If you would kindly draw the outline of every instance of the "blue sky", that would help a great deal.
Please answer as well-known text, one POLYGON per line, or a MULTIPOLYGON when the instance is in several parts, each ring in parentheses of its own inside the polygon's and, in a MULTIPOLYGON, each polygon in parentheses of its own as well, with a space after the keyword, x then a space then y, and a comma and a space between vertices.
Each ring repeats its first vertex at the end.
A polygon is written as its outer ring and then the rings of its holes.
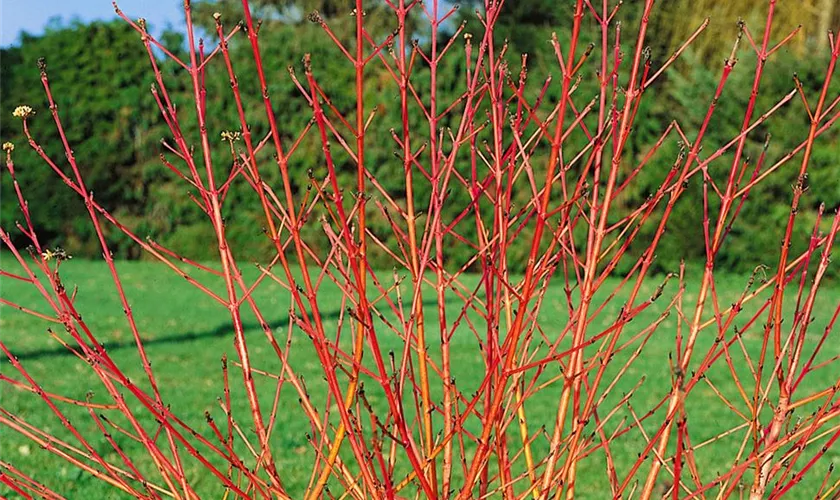
MULTIPOLYGON (((33 34, 41 34, 52 18, 57 16, 67 21, 77 18, 83 21, 112 19, 116 17, 110 0, 0 0, 0 46, 7 47, 15 43, 21 30, 33 34)), ((183 26, 182 0, 119 0, 118 5, 132 19, 143 17, 152 25, 152 32, 158 32, 169 24, 176 28, 183 26)))

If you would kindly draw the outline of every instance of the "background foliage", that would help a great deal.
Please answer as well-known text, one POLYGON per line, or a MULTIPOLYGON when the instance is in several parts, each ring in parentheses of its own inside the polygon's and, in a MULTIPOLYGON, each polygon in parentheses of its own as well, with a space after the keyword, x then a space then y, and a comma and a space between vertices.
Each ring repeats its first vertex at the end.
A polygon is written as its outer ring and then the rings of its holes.
MULTIPOLYGON (((12 123, 11 112, 17 104, 29 104, 43 115, 31 123, 42 144, 61 147, 47 117, 46 101, 38 81, 37 58, 48 57, 51 79, 76 150, 96 198, 135 229, 165 245, 181 248, 189 258, 204 259, 215 255, 214 239, 190 195, 159 161, 165 129, 150 91, 149 61, 136 34, 120 21, 55 25, 42 36, 22 35, 17 45, 1 51, 0 138, 19 144, 16 159, 21 183, 29 186, 31 199, 50 201, 31 208, 34 221, 52 246, 61 246, 75 255, 95 255, 99 249, 77 196, 57 183, 54 176, 25 145, 18 123, 12 123)), ((651 47, 652 58, 663 60, 703 21, 685 13, 694 11, 720 13, 682 61, 652 88, 658 98, 644 100, 629 159, 643 155, 668 125, 665 116, 680 116, 683 129, 696 130, 703 110, 691 104, 712 96, 717 78, 701 62, 725 58, 737 34, 736 15, 749 19, 765 6, 759 2, 736 2, 725 9, 687 9, 683 2, 671 2, 663 5, 654 25, 661 36, 649 37, 661 45, 651 47)), ((271 71, 270 90, 275 103, 283 103, 281 130, 287 138, 305 125, 309 111, 286 68, 300 68, 304 52, 310 52, 319 73, 331 75, 324 85, 336 108, 351 116, 353 103, 353 72, 327 38, 318 35, 321 29, 307 21, 307 12, 317 9, 339 36, 352 33, 352 18, 343 3, 335 0, 268 0, 259 3, 258 14, 272 27, 261 32, 262 43, 273 48, 265 53, 265 64, 271 71)), ((508 55, 512 74, 518 72, 521 53, 528 53, 529 72, 542 78, 557 63, 549 41, 554 31, 562 41, 571 19, 563 2, 532 0, 509 3, 505 24, 498 27, 510 41, 508 55)), ((752 238, 730 238, 738 244, 722 248, 718 264, 734 271, 748 271, 743 255, 765 255, 768 263, 776 259, 778 244, 762 226, 779 226, 787 219, 789 191, 796 174, 787 166, 788 172, 772 176, 750 195, 754 200, 732 230, 752 234, 752 238)), ((798 33, 795 45, 774 55, 776 71, 765 74, 756 109, 764 111, 793 89, 792 75, 797 72, 809 97, 817 92, 826 63, 824 35, 813 30, 798 33)), ((675 270, 680 258, 703 260, 701 211, 692 209, 702 202, 702 178, 695 175, 684 202, 679 204, 657 258, 658 270, 675 270)), ((807 200, 826 200, 828 210, 840 206, 840 139, 836 128, 814 147, 809 186, 815 196, 805 197, 803 220, 814 220, 817 206, 807 200)), ((754 67, 749 50, 743 49, 725 98, 720 101, 705 142, 710 148, 737 134, 752 84, 750 71, 737 69, 754 67)), ((788 130, 807 131, 806 118, 795 100, 760 130, 751 134, 746 153, 754 159, 762 152, 764 134, 770 134, 770 157, 777 157, 797 146, 804 138, 788 130)), ((215 136, 237 124, 226 71, 221 66, 208 72, 207 104, 210 130, 215 136)), ((372 120, 370 137, 388 138, 387 123, 394 123, 399 115, 398 89, 382 69, 383 75, 370 75, 366 99, 377 104, 377 113, 391 118, 372 120)), ((393 155, 393 142, 369 142, 367 155, 378 179, 398 201, 403 196, 401 160, 393 155)), ((834 3, 814 0, 781 17, 780 29, 828 24, 840 13, 834 3)), ((312 133, 299 145, 313 155, 298 155, 290 170, 297 189, 307 188, 310 170, 320 176, 325 167, 318 161, 320 145, 312 133)), ((625 194, 624 205, 635 206, 648 195, 643 186, 657 186, 671 165, 664 163, 643 171, 644 178, 625 194)), ((198 17, 206 22, 208 48, 217 44, 212 29, 212 12, 233 16, 236 9, 231 2, 204 1, 197 5, 198 17)), ((255 258, 267 251, 268 240, 260 234, 241 232, 228 235, 255 258)), ((237 51, 249 51, 244 35, 230 41, 234 59, 242 61, 237 73, 252 76, 250 57, 236 57, 237 51)), ((235 217, 260 219, 258 203, 245 203, 246 191, 228 195, 248 209, 236 211, 235 217)), ((475 23, 475 2, 468 2, 448 23, 451 32, 463 21, 475 23)), ((374 8, 367 14, 375 30, 392 31, 396 22, 374 8)), ((138 258, 138 248, 114 234, 113 250, 118 257, 138 258)), ((5 227, 14 223, 13 196, 0 197, 0 217, 5 227)), ((439 69, 438 82, 459 81, 457 60, 439 69)), ((252 112, 254 137, 263 137, 268 131, 263 112, 252 112)), ((169 88, 176 103, 188 104, 190 90, 182 77, 183 88, 169 88)), ((371 212, 371 229, 384 235, 391 234, 381 216, 371 212)), ((623 5, 625 25, 639 17, 637 1, 623 5)), ((794 251, 801 251, 807 243, 806 221, 794 239, 794 251)), ((171 32, 163 36, 169 47, 184 47, 180 34, 171 32)), ((240 80, 244 95, 257 97, 256 81, 240 80)), ((181 70, 160 57, 165 72, 175 73, 181 70)), ((585 85, 595 78, 583 78, 579 94, 595 93, 585 85)), ((350 160, 339 156, 348 176, 354 175, 350 160)), ((547 99, 556 99, 560 84, 550 87, 547 99)), ((416 43, 429 44, 423 32, 415 32, 416 43)), ((596 72, 598 61, 587 61, 585 71, 596 72)), ((441 87, 442 103, 456 98, 441 87)), ((680 146, 675 142, 664 145, 676 156, 680 146)), ((2 190, 9 194, 10 179, 2 177, 2 190)), ((321 233, 310 235, 310 241, 325 243, 321 233)), ((181 118, 188 127, 195 118, 187 113, 181 118)), ((446 257, 459 261, 457 246, 446 257)), ((415 197, 426 200, 430 194, 419 189, 415 197)), ((259 98, 244 101, 261 107, 259 98)), ((511 259, 512 270, 523 261, 511 259)), ((57 149, 48 154, 61 157, 57 149)))

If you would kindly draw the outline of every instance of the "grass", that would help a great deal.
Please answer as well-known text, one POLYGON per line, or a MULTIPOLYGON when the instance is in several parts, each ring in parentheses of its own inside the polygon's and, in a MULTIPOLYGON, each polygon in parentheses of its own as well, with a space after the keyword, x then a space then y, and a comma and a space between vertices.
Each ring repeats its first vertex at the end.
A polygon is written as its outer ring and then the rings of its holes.
MULTIPOLYGON (((117 263, 164 398, 175 413, 196 429, 206 430, 204 411, 210 411, 220 423, 224 418, 215 398, 222 396, 221 355, 235 359, 232 330, 227 311, 158 263, 121 262, 117 263)), ((46 323, 0 305, 0 330, 2 338, 46 391, 83 400, 90 390, 95 401, 105 402, 106 393, 88 367, 49 337, 46 323)), ((106 267, 102 263, 76 259, 63 265, 62 277, 68 289, 78 285, 77 305, 95 334, 103 340, 114 360, 136 381, 145 380, 139 359, 106 267)), ((0 427, 0 456, 68 498, 123 498, 117 491, 78 470, 9 429, 0 427)), ((638 361, 621 378, 605 403, 601 417, 644 377, 629 403, 641 415, 660 401, 672 387, 668 357, 674 346, 677 315, 672 313, 654 333, 638 361)), ((306 487, 315 453, 307 440, 309 425, 290 386, 283 389, 277 426, 272 438, 281 475, 291 495, 300 497, 306 487)), ((741 423, 738 416, 725 406, 707 385, 699 385, 687 401, 691 438, 695 445, 741 423)), ((453 337, 453 371, 458 385, 467 395, 475 391, 484 375, 484 364, 475 338, 465 326, 453 337)), ((4 385, 0 406, 36 426, 64 437, 60 424, 36 395, 4 385)), ((290 363, 305 379, 318 408, 325 404, 321 367, 305 335, 294 332, 290 363)), ((705 481, 726 470, 741 443, 742 431, 699 449, 696 458, 705 481)), ((282 340, 288 331, 289 293, 267 279, 254 296, 282 340)), ((529 399, 525 407, 532 433, 543 424, 552 428, 562 384, 555 381, 529 399)), ((604 492, 604 455, 595 452, 581 462, 577 498, 597 498, 596 491, 604 492)), ((245 315, 254 367, 277 374, 280 365, 252 316, 245 315)), ((547 292, 540 322, 548 335, 563 328, 568 314, 559 282, 547 292)), ((614 442, 613 451, 619 475, 627 472, 646 440, 636 429, 614 442)), ((62 405, 73 422, 110 461, 119 462, 83 408, 62 405)), ((792 498, 811 498, 819 487, 826 467, 840 458, 840 447, 830 450, 792 494, 792 498)), ((4 278, 0 296, 46 313, 43 304, 27 284, 4 278)), ((318 297, 330 328, 338 322, 343 308, 339 291, 325 280, 318 297)), ((656 319, 678 287, 671 281, 663 297, 628 326, 623 338, 629 338, 656 319)), ((827 322, 840 294, 840 287, 821 293, 811 333, 815 338, 827 322)), ((234 413, 247 434, 249 417, 247 403, 240 389, 241 373, 231 364, 234 413)), ((197 463, 187 473, 202 498, 221 498, 223 493, 214 478, 202 475, 197 463)), ((737 297, 745 286, 748 276, 720 275, 715 283, 720 297, 737 297)), ((838 375, 829 368, 809 375, 800 391, 804 394, 833 385, 838 375)), ((725 396, 736 394, 732 378, 722 362, 707 374, 725 396)), ((760 334, 750 330, 743 339, 748 353, 755 360, 762 346, 760 334)), ((613 322, 623 301, 620 292, 601 313, 604 326, 613 322)), ((696 301, 698 274, 689 273, 684 299, 687 305, 696 301)), ((141 457, 146 451, 125 436, 114 436, 129 455, 141 457)), ((386 332, 381 335, 382 350, 402 351, 402 340, 386 332)), ((275 381, 264 377, 258 386, 269 409, 275 381)), ((702 332, 696 352, 704 354, 714 341, 712 330, 702 332)), ((542 457, 547 449, 549 435, 535 439, 535 454, 542 457)), ((840 343, 823 349, 820 360, 840 354, 840 343)), ((426 301, 427 317, 436 318, 433 296, 426 301)), ((460 302, 452 299, 448 316, 460 313, 460 302)), ((4 254, 3 269, 13 271, 16 265, 4 254)), ((9 377, 20 378, 6 362, 2 373, 9 377)), ((255 280, 258 270, 244 269, 246 281, 255 280)), ((550 366, 541 380, 557 376, 557 368, 550 366)), ((643 293, 652 293, 659 281, 652 279, 643 293)), ((606 291, 616 288, 617 278, 601 287, 606 291)), ((658 420, 655 415, 644 428, 649 432, 658 420)), ((382 404, 375 391, 371 390, 372 404, 382 404)), ((152 472, 152 464, 140 460, 141 468, 152 472)), ((519 431, 511 427, 510 438, 514 444, 519 431)), ((467 277, 464 284, 474 285, 477 277, 467 277)), ((611 381, 620 361, 604 380, 611 381)), ((647 465, 637 475, 644 479, 647 465)), ((441 399, 438 385, 435 401, 441 399)), ((0 495, 9 496, 1 487, 0 495)))

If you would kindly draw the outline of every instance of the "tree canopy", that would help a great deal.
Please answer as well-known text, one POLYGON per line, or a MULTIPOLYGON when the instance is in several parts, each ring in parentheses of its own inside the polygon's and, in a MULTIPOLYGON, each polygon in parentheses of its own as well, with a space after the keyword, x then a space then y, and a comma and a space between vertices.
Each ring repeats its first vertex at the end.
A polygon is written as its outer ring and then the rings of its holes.
MULTIPOLYGON (((38 36, 23 36, 18 45, 2 50, 0 139, 17 144, 15 156, 19 179, 26 187, 34 221, 49 238, 75 254, 93 254, 98 246, 80 221, 85 217, 84 207, 27 145, 16 121, 9 119, 15 106, 26 103, 39 112, 31 128, 51 157, 64 160, 38 77, 37 59, 48 58, 51 82, 73 146, 97 199, 131 224, 137 233, 152 235, 164 244, 177 243, 192 259, 210 258, 212 235, 202 233, 201 213, 159 158, 166 133, 149 85, 153 82, 149 59, 136 33, 120 21, 64 24, 38 36)), ((266 21, 259 34, 270 74, 270 92, 284 119, 280 126, 285 140, 294 141, 312 115, 286 69, 299 68, 305 52, 311 54, 314 70, 320 74, 331 104, 348 116, 354 112, 354 72, 319 26, 306 21, 306 12, 316 9, 341 37, 352 33, 350 7, 336 0, 261 0, 254 7, 266 21)), ((682 116, 681 126, 691 130, 699 126, 704 110, 695 105, 714 93, 715 77, 702 62, 730 50, 716 48, 719 37, 713 33, 710 41, 684 54, 685 60, 651 90, 661 95, 642 104, 636 142, 629 146, 633 155, 642 155, 668 125, 668 117, 682 116)), ((528 52, 536 80, 557 69, 550 41, 552 32, 563 38, 569 21, 565 6, 549 0, 507 3, 511 12, 496 34, 511 39, 510 68, 519 67, 520 52, 528 52)), ((399 122, 398 89, 382 69, 369 71, 365 93, 378 112, 370 124, 368 158, 380 170, 378 179, 386 188, 392 182, 394 199, 403 199, 401 161, 394 156, 389 128, 399 122)), ((782 172, 750 196, 761 197, 761 213, 743 213, 733 231, 749 231, 757 236, 751 240, 737 239, 744 247, 723 249, 721 257, 730 268, 742 271, 741 254, 778 250, 756 227, 783 222, 794 172, 782 172)), ((790 70, 766 75, 757 109, 766 110, 793 88, 791 75, 797 72, 807 94, 813 94, 821 83, 814 76, 823 72, 828 55, 813 49, 806 58, 787 51, 775 54, 776 66, 790 70)), ((691 203, 702 203, 702 179, 696 177, 672 225, 657 264, 672 271, 679 256, 703 257, 702 235, 695 229, 701 222, 691 203)), ((755 158, 760 154, 770 133, 769 152, 779 157, 804 139, 791 130, 807 130, 807 114, 793 103, 777 119, 750 134, 748 149, 755 158)), ((720 102, 706 144, 722 144, 737 133, 752 83, 750 72, 736 70, 729 85, 733 92, 720 102)), ((811 188, 834 209, 840 205, 840 151, 837 130, 814 149, 811 188)), ((207 69, 209 129, 216 135, 238 123, 227 74, 220 60, 207 69)), ((246 37, 236 36, 230 43, 236 71, 244 94, 255 137, 263 137, 267 128, 246 37)), ((665 9, 671 28, 651 35, 652 59, 662 62, 669 57, 676 40, 697 27, 680 1, 665 9)), ((195 126, 184 71, 158 53, 154 54, 163 71, 184 83, 169 89, 175 102, 185 110, 181 118, 185 127, 195 126)), ((310 171, 322 176, 317 139, 304 137, 299 147, 312 149, 313 155, 299 155, 291 168, 296 189, 305 189, 310 171)), ((240 17, 230 2, 196 2, 194 14, 206 28, 208 48, 219 42, 211 30, 213 11, 236 20, 240 17)), ((459 81, 464 68, 452 60, 440 69, 437 79, 441 96, 454 101, 458 91, 446 83, 459 81)), ((255 259, 269 249, 257 225, 253 233, 230 235, 249 244, 255 259)), ((396 20, 376 13, 375 5, 369 13, 382 40, 396 25, 396 20)), ((2 196, 2 225, 10 226, 17 216, 11 196, 2 196)), ((183 54, 185 43, 181 35, 169 32, 161 37, 171 50, 183 54)), ((116 255, 130 258, 138 255, 129 241, 115 240, 113 245, 116 255)), ((259 219, 259 206, 243 202, 235 217, 259 219)), ((642 187, 626 194, 628 206, 649 195, 642 187)), ((468 21, 468 32, 477 22, 469 7, 457 14, 468 21)), ((739 64, 754 65, 754 55, 742 47, 739 64)), ((335 154, 346 175, 353 175, 351 160, 335 154)), ((630 23, 639 18, 638 6, 630 3, 625 14, 630 23)), ((816 219, 816 202, 804 208, 803 220, 816 219)), ((418 63, 416 81, 426 81, 426 67, 418 63)), ((419 44, 431 43, 426 33, 414 32, 419 44)), ((644 175, 661 175, 669 166, 664 164, 644 175)), ((1 188, 9 194, 11 180, 4 174, 1 188)), ((735 22, 729 24, 730 42, 738 34, 735 22)), ((597 63, 589 60, 583 71, 596 72, 597 63)), ((550 87, 546 99, 556 99, 559 88, 550 87)), ((276 181, 276 173, 266 172, 266 182, 276 181)), ((429 193, 418 190, 417 199, 427 199, 429 193)), ((677 155, 679 144, 665 145, 677 155)), ((229 197, 246 196, 234 189, 229 197)), ((810 34, 801 43, 813 44, 810 34)), ((585 87, 579 95, 593 95, 585 87)), ((749 27, 757 34, 763 26, 749 27)))

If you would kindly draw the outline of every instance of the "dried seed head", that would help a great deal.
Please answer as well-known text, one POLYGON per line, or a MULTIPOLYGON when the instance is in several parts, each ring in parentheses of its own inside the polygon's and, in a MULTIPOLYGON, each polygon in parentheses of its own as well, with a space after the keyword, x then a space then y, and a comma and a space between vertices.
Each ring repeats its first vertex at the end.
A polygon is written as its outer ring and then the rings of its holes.
POLYGON ((308 19, 309 21, 316 24, 323 24, 323 20, 318 11, 314 10, 309 14, 308 19))
POLYGON ((35 111, 29 106, 25 105, 20 106, 16 107, 12 114, 15 117, 22 119, 26 119, 34 115, 35 111))
POLYGON ((12 152, 15 148, 14 144, 10 142, 6 142, 2 144, 2 149, 8 153, 12 152))

